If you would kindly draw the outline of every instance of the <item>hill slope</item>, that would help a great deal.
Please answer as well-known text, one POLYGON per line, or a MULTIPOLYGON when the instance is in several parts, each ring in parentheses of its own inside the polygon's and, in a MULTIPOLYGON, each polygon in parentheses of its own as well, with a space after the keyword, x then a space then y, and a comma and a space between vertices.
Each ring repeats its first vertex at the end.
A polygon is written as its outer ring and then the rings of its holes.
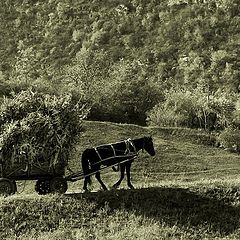
MULTIPOLYGON (((240 238, 240 194, 239 187, 240 179, 238 175, 239 163, 239 156, 216 148, 191 142, 187 136, 188 129, 182 130, 186 136, 179 137, 172 135, 166 135, 166 130, 139 127, 135 125, 115 124, 100 122, 84 122, 85 132, 81 138, 75 154, 72 159, 71 166, 75 171, 79 170, 79 156, 85 147, 106 143, 118 141, 129 137, 133 138, 149 134, 153 135, 155 147, 157 153, 155 157, 150 157, 145 153, 141 153, 133 164, 132 175, 136 190, 127 190, 123 182, 122 189, 104 192, 100 191, 86 194, 81 194, 81 187, 82 181, 70 184, 67 194, 60 196, 56 195, 40 196, 33 192, 33 184, 28 182, 25 189, 21 188, 22 182, 17 183, 21 193, 5 198, 0 198, 0 235, 1 239, 109 239, 189 239, 217 239, 221 238, 236 239, 240 238)), ((103 180, 110 186, 117 180, 118 176, 110 170, 106 170, 103 174, 103 180)), ((93 190, 99 190, 99 186, 94 179, 93 190)))
MULTIPOLYGON (((12 72, 17 84, 22 81, 23 85, 34 81, 40 77, 50 79, 57 75, 63 76, 62 67, 72 62, 78 52, 83 62, 78 63, 78 67, 85 61, 85 69, 91 69, 87 74, 88 80, 95 77, 106 79, 110 71, 113 76, 118 67, 126 68, 129 63, 135 69, 134 74, 137 80, 144 77, 160 84, 164 89, 177 83, 191 85, 201 81, 210 84, 212 89, 226 85, 232 89, 238 90, 239 64, 239 0, 225 1, 213 0, 209 1, 187 0, 182 1, 178 0, 149 1, 137 0, 133 1, 125 0, 86 1, 68 0, 51 0, 47 1, 37 0, 32 1, 22 0, 17 2, 11 1, 2 1, 0 10, 1 36, 0 43, 2 47, 0 53, 1 67, 0 80, 7 79, 12 72), (122 67, 121 60, 125 60, 122 67)), ((81 72, 81 78, 86 76, 81 72)))
POLYGON ((84 93, 92 107, 88 119, 141 124, 144 125, 149 112, 156 104, 164 102, 166 91, 176 87, 186 88, 191 91, 198 86, 207 97, 221 89, 225 92, 239 93, 239 61, 239 24, 240 0, 229 0, 225 1, 215 0, 206 1, 200 0, 133 0, 107 0, 103 1, 95 0, 47 0, 1 1, 0 6, 0 31, 1 35, 0 44, 0 103, 2 95, 7 95, 31 87, 40 91, 56 94, 60 93, 73 92, 78 98, 84 93))

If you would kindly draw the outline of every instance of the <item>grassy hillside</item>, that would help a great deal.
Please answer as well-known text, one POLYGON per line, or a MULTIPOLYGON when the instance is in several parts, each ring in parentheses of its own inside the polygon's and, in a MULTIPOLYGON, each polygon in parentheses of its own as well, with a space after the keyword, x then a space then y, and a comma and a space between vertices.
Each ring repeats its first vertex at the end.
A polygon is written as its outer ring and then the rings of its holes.
MULTIPOLYGON (((34 184, 30 181, 24 186, 24 182, 18 182, 19 193, 13 196, 0 199, 0 239, 204 239, 240 239, 240 192, 239 188, 240 178, 238 174, 240 157, 238 155, 209 146, 197 143, 190 136, 194 131, 171 129, 172 135, 166 134, 167 129, 145 128, 134 125, 116 124, 100 122, 84 122, 85 132, 82 136, 70 163, 72 169, 78 171, 80 164, 79 158, 81 153, 86 147, 106 143, 113 142, 130 137, 133 138, 152 133, 156 150, 156 156, 150 157, 145 153, 141 153, 132 166, 132 179, 136 190, 128 190, 124 181, 120 190, 101 191, 98 183, 93 179, 93 192, 85 194, 81 193, 82 181, 70 183, 68 192, 61 196, 56 195, 40 196, 34 192, 34 184)), ((103 179, 109 187, 118 179, 118 173, 113 173, 110 169, 103 172, 103 179)))

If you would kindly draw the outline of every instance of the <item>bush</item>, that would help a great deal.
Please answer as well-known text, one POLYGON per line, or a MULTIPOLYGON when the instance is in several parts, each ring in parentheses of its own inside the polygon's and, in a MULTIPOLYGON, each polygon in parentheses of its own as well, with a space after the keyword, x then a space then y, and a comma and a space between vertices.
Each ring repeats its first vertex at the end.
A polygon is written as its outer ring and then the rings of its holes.
POLYGON ((218 138, 218 141, 221 147, 223 147, 223 148, 231 151, 234 152, 240 153, 240 130, 232 128, 233 127, 229 127, 222 131, 218 138))
POLYGON ((203 128, 206 130, 223 129, 228 126, 232 124, 233 118, 233 112, 235 109, 236 94, 229 92, 224 92, 220 90, 213 93, 209 92, 199 85, 196 89, 183 89, 181 88, 171 89, 165 93, 165 101, 158 104, 149 112, 150 125, 169 126, 182 126, 194 128, 203 128))
POLYGON ((193 121, 195 117, 197 118, 196 104, 197 104, 194 98, 195 96, 190 91, 183 89, 172 89, 165 92, 165 98, 164 102, 157 104, 149 113, 150 125, 169 126, 179 127, 184 126, 193 127, 193 121))
POLYGON ((168 109, 161 105, 162 104, 157 104, 151 111, 149 120, 151 125, 158 125, 164 127, 170 127, 185 126, 187 121, 187 117, 179 113, 177 113, 172 109, 168 109))
POLYGON ((101 120, 125 123, 133 123, 142 125, 146 125, 147 112, 162 98, 162 90, 159 85, 153 79, 149 79, 146 75, 146 66, 136 61, 131 62, 129 61, 122 60, 112 67, 110 77, 106 80, 99 83, 98 90, 94 92, 94 107, 91 109, 90 118, 96 120, 101 120))
POLYGON ((5 165, 10 167, 14 165, 20 165, 25 166, 27 161, 28 164, 45 162, 49 166, 53 166, 60 163, 65 166, 69 159, 72 148, 78 139, 78 136, 83 129, 81 123, 87 112, 82 104, 74 101, 71 94, 60 96, 56 96, 46 95, 28 90, 27 91, 23 91, 16 95, 11 99, 5 99, 1 106, 0 117, 0 151, 2 159, 5 165))

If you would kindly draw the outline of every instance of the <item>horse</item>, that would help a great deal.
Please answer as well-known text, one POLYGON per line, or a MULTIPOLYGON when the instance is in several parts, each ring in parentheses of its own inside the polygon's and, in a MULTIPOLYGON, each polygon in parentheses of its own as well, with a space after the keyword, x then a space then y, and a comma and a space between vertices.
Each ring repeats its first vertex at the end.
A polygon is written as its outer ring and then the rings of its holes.
POLYGON ((82 160, 82 168, 84 176, 84 181, 83 190, 88 192, 88 184, 91 185, 91 175, 95 174, 96 178, 101 185, 104 190, 108 190, 106 186, 101 179, 100 174, 100 170, 112 166, 113 170, 117 171, 115 167, 116 166, 120 167, 120 178, 113 186, 113 188, 118 188, 124 178, 125 171, 126 169, 127 181, 129 189, 135 189, 131 182, 130 171, 131 165, 133 161, 137 156, 140 150, 144 151, 144 150, 152 156, 156 155, 155 154, 155 150, 153 144, 152 137, 148 137, 144 137, 135 139, 129 139, 114 143, 102 145, 96 147, 90 148, 85 149, 82 155, 81 162, 82 160))

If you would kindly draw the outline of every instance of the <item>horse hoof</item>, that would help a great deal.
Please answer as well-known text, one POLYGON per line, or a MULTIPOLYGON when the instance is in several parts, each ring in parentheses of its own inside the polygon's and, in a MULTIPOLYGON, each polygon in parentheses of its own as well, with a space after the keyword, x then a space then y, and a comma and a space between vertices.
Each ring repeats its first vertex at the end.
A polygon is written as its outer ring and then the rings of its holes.
POLYGON ((131 185, 127 186, 131 189, 135 189, 133 185, 131 185))

